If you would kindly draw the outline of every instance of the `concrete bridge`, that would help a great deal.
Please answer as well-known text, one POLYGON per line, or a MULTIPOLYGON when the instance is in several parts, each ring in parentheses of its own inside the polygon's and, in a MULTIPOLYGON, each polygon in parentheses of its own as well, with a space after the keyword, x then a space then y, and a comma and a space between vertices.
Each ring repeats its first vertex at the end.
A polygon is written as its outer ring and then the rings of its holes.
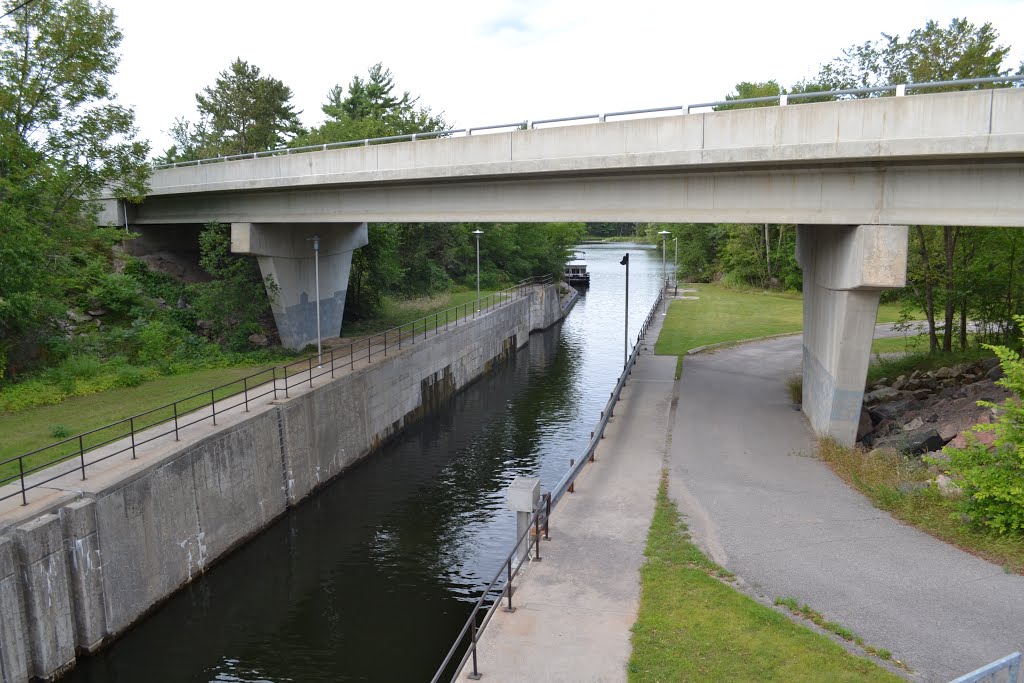
POLYGON ((1014 88, 724 111, 384 144, 202 164, 154 171, 145 203, 127 207, 108 199, 102 215, 109 224, 168 227, 217 221, 232 224, 232 250, 257 255, 264 274, 272 274, 281 290, 273 310, 285 344, 298 348, 316 339, 312 251, 307 238, 321 236, 322 327, 339 330, 353 249, 366 244, 366 222, 570 221, 797 223, 798 257, 804 272, 804 408, 815 430, 849 444, 854 439, 880 291, 906 284, 907 225, 1024 226, 1024 89, 1014 88))

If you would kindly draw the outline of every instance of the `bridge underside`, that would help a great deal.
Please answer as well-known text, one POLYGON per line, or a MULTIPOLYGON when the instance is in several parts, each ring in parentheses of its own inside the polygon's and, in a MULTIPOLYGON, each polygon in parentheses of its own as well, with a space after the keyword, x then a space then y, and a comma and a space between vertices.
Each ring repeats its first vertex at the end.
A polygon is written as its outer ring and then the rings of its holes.
POLYGON ((811 225, 920 224, 1024 227, 1024 162, 994 161, 945 165, 907 163, 895 166, 851 165, 793 169, 769 168, 757 170, 671 171, 606 174, 546 174, 516 178, 316 187, 305 189, 214 192, 169 196, 155 195, 128 211, 130 224, 149 225, 205 222, 213 218, 225 222, 278 223, 445 222, 526 222, 565 221, 793 223, 811 225))

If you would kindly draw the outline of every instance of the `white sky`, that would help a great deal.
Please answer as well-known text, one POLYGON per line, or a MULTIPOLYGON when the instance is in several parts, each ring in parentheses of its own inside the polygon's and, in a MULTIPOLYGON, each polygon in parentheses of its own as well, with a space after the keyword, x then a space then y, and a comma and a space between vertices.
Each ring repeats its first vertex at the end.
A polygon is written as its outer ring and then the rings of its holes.
POLYGON ((408 90, 454 125, 463 126, 692 103, 723 98, 737 82, 775 79, 785 86, 814 75, 819 67, 851 44, 877 39, 881 31, 903 36, 932 18, 946 26, 954 16, 965 16, 976 24, 991 21, 1004 43, 1014 47, 1005 65, 1016 67, 1024 58, 1024 0, 847 0, 843 2, 766 0, 451 0, 447 2, 267 0, 105 0, 116 12, 124 35, 120 71, 114 82, 120 101, 135 107, 142 136, 151 140, 155 154, 168 146, 167 132, 176 116, 196 117, 194 95, 239 56, 290 86, 305 126, 322 122, 320 107, 331 85, 347 83, 378 60, 393 71, 398 90, 408 90))

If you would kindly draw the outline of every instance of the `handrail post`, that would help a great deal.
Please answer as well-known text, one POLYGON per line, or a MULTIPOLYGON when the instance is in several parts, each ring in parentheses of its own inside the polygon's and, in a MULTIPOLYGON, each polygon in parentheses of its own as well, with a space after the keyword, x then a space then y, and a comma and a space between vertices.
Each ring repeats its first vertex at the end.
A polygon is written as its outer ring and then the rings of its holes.
POLYGON ((135 442, 134 421, 134 417, 130 417, 130 434, 131 438, 132 460, 136 459, 136 447, 135 442))
POLYGON ((550 540, 549 532, 549 528, 551 512, 551 493, 550 491, 545 494, 546 515, 545 518, 545 529, 544 536, 545 540, 550 540))
POLYGON ((23 506, 27 505, 26 489, 25 485, 24 472, 24 460, 23 456, 18 458, 19 468, 19 473, 21 489, 21 493, 23 501, 23 506))
POLYGON ((510 613, 516 611, 512 604, 513 587, 512 582, 512 557, 509 557, 507 565, 507 581, 506 585, 507 595, 507 605, 504 609, 505 612, 510 613))
POLYGON ((249 412, 248 398, 247 389, 247 378, 243 376, 243 387, 245 406, 245 412, 249 412))
POLYGON ((331 366, 331 374, 332 380, 335 376, 334 357, 335 350, 333 347, 331 350, 330 360, 331 366))
POLYGON ((274 400, 277 401, 277 397, 276 374, 276 366, 272 366, 272 379, 274 396, 274 400))
POLYGON ((215 402, 214 391, 213 389, 210 390, 211 406, 213 423, 216 427, 216 411, 215 402))
POLYGON ((78 439, 79 443, 80 458, 82 478, 83 481, 86 480, 85 466, 84 455, 83 440, 83 436, 79 435, 78 439))
POLYGON ((312 356, 310 356, 309 359, 309 365, 308 369, 309 377, 309 385, 312 389, 313 385, 313 381, 312 364, 312 356))
POLYGON ((539 525, 539 510, 534 519, 535 551, 534 561, 542 561, 540 553, 540 545, 541 541, 539 525))
POLYGON ((469 679, 474 680, 478 680, 482 677, 478 670, 477 655, 477 644, 478 632, 477 621, 478 609, 474 604, 471 626, 471 635, 472 641, 471 645, 472 651, 473 671, 468 676, 469 679))
POLYGON ((175 440, 178 441, 180 440, 179 436, 178 423, 177 401, 172 404, 174 416, 175 434, 175 440))

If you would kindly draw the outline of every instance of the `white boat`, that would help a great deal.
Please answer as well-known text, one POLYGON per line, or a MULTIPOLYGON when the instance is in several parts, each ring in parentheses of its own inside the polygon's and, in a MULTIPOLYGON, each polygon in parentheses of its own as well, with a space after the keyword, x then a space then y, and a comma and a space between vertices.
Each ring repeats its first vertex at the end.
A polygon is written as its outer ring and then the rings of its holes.
POLYGON ((566 282, 572 285, 589 286, 590 280, 590 275, 587 270, 587 265, 585 261, 585 252, 581 251, 576 251, 569 262, 565 266, 564 278, 566 282))

